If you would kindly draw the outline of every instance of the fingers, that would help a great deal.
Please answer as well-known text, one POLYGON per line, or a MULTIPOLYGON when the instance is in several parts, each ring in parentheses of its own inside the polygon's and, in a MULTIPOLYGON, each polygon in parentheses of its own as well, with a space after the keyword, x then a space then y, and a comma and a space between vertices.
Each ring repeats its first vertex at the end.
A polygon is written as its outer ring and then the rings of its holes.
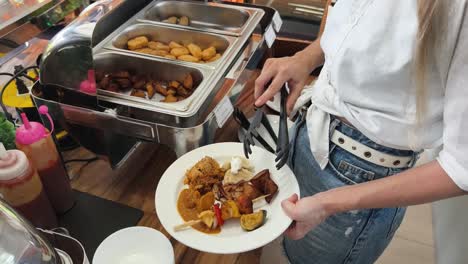
POLYGON ((255 105, 258 107, 263 105, 269 100, 275 96, 284 84, 288 81, 288 77, 283 73, 280 72, 274 77, 272 82, 270 85, 262 95, 255 101, 255 105))
POLYGON ((298 83, 289 82, 291 83, 288 83, 290 90, 290 92, 287 101, 287 110, 288 116, 292 111, 297 100, 301 94, 302 91, 305 84, 305 83, 302 82, 298 83))
POLYGON ((287 216, 288 216, 293 220, 295 220, 296 215, 295 210, 295 204, 297 201, 297 196, 296 194, 292 196, 285 200, 283 200, 281 204, 283 209, 287 216))
POLYGON ((255 98, 256 99, 262 95, 265 89, 265 87, 276 73, 276 71, 274 67, 270 67, 272 63, 272 59, 268 59, 265 63, 261 73, 257 78, 255 82, 254 96, 255 98))
POLYGON ((294 194, 290 196, 287 200, 293 203, 296 203, 298 200, 298 195, 296 194, 294 194))

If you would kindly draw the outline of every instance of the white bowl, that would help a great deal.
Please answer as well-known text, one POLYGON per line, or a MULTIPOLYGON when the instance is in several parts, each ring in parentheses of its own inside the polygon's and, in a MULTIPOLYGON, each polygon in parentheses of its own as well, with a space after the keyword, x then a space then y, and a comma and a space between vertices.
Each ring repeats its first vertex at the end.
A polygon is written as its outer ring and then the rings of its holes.
POLYGON ((118 231, 112 234, 101 243, 97 249, 93 258, 93 264, 152 264, 156 263, 169 264, 174 264, 174 252, 171 244, 167 237, 160 232, 154 229, 146 227, 130 227, 118 231))

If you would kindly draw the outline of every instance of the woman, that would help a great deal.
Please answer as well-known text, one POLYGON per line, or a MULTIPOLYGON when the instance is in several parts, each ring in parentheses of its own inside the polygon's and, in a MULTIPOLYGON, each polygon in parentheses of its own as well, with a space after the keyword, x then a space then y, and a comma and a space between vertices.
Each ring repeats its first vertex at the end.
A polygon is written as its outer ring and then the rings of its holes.
POLYGON ((268 60, 256 82, 255 89, 256 105, 260 106, 272 98, 286 81, 290 89, 288 110, 303 112, 297 121, 291 148, 290 164, 300 184, 301 198, 294 195, 282 203, 283 210, 296 222, 287 230, 283 245, 285 253, 291 263, 374 263, 388 245, 403 218, 406 206, 425 203, 465 194, 468 189, 468 137, 464 128, 468 128, 468 50, 468 15, 466 0, 339 0, 330 12, 322 37, 294 56, 268 60), (425 165, 412 168, 422 150, 442 145, 443 149, 437 159, 425 165), (303 90, 308 74, 323 63, 323 69, 315 84, 303 90), (308 102, 313 103, 305 111, 301 111, 308 102))

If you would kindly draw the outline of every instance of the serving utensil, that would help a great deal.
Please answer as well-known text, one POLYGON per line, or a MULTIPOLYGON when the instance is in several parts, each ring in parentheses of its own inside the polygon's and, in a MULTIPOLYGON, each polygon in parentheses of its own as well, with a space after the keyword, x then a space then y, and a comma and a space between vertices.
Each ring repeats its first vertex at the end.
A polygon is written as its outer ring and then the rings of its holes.
POLYGON ((250 154, 252 154, 251 145, 255 145, 253 138, 257 138, 260 137, 257 129, 260 125, 260 123, 264 125, 270 135, 275 135, 271 137, 277 142, 276 157, 274 162, 277 162, 276 167, 279 171, 286 163, 288 159, 289 153, 289 140, 287 120, 288 116, 287 115, 286 102, 288 94, 285 83, 281 89, 281 100, 280 119, 278 136, 277 138, 266 116, 262 110, 262 107, 258 108, 254 108, 256 112, 247 132, 244 137, 243 144, 244 150, 244 154, 248 159, 250 154))
MULTIPOLYGON (((244 114, 240 109, 236 107, 233 114, 235 120, 241 127, 247 131, 248 131, 249 128, 251 124, 250 122, 244 114)), ((254 135, 254 138, 267 150, 272 153, 275 153, 275 150, 268 144, 264 138, 259 135, 254 135)), ((262 119, 262 124, 263 124, 270 135, 275 141, 276 135, 273 130, 268 120, 265 120, 268 122, 263 122, 263 117, 262 119)))
POLYGON ((279 140, 277 144, 276 154, 276 158, 275 160, 277 163, 276 167, 278 170, 285 165, 288 159, 289 155, 289 139, 287 121, 288 116, 287 113, 286 104, 288 93, 286 89, 286 84, 281 89, 281 106, 280 113, 279 132, 278 136, 279 140))

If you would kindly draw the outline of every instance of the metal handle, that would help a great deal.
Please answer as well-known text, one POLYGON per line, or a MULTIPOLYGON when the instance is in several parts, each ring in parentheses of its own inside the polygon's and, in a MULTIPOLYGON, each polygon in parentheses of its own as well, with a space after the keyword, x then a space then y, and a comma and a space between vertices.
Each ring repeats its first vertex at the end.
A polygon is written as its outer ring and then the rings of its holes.
POLYGON ((141 121, 119 116, 115 114, 93 111, 82 108, 68 106, 67 104, 62 106, 64 117, 68 122, 80 125, 97 129, 111 131, 115 133, 132 136, 141 139, 153 141, 157 138, 157 134, 154 128, 151 124, 146 124, 141 121))

